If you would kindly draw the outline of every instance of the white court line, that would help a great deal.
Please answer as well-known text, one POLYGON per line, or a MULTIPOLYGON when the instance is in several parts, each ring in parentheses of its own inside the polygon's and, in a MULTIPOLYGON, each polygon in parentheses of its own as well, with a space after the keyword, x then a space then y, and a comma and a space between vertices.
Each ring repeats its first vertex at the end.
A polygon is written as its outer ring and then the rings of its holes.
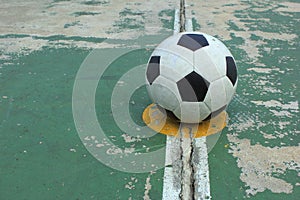
POLYGON ((165 200, 179 200, 179 198, 181 190, 181 178, 182 177, 178 176, 181 172, 177 172, 175 171, 176 167, 174 167, 174 164, 179 162, 181 158, 180 143, 180 139, 179 137, 167 136, 166 147, 166 159, 165 164, 163 184, 163 195, 162 199, 165 200), (175 174, 176 172, 177 176, 175 174))
POLYGON ((192 32, 193 31, 193 27, 192 20, 190 19, 186 19, 185 26, 185 30, 188 32, 192 32))
MULTIPOLYGON (((163 195, 162 199, 165 200, 179 200, 180 193, 181 189, 180 180, 181 182, 180 177, 175 177, 173 171, 174 171, 173 167, 173 163, 180 159, 180 139, 177 137, 167 136, 166 143, 166 147, 165 164, 163 184, 163 195)), ((176 34, 180 32, 180 10, 176 8, 175 12, 174 21, 174 27, 173 34, 176 34)))
POLYGON ((210 192, 209 168, 208 161, 208 157, 206 141, 206 137, 202 137, 198 138, 195 138, 193 142, 193 152, 192 159, 194 171, 194 199, 197 200, 206 200, 211 199, 210 192))
POLYGON ((180 11, 179 9, 175 9, 174 24, 173 34, 176 34, 180 32, 180 11))

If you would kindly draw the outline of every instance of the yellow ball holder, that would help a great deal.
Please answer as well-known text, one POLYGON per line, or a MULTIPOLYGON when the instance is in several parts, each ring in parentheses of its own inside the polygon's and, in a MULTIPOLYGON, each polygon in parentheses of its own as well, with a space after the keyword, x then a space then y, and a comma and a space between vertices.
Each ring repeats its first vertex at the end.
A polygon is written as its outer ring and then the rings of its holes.
POLYGON ((153 130, 162 134, 173 136, 179 136, 179 133, 182 132, 184 137, 190 137, 190 133, 193 133, 193 137, 196 138, 207 136, 220 132, 226 125, 227 113, 224 111, 210 120, 204 121, 198 124, 181 123, 177 120, 169 116, 164 112, 155 104, 150 104, 144 111, 142 117, 147 126, 153 130))

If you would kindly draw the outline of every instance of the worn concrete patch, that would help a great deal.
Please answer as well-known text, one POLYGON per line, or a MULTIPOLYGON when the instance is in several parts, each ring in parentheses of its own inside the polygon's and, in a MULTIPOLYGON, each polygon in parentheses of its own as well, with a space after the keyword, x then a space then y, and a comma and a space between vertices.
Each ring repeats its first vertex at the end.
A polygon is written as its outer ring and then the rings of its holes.
POLYGON ((44 47, 55 47, 59 48, 63 47, 96 48, 111 48, 120 46, 123 40, 133 40, 146 35, 157 35, 161 33, 171 31, 164 27, 164 20, 170 16, 160 15, 163 10, 173 10, 177 3, 175 0, 170 0, 161 2, 159 7, 153 2, 143 0, 138 2, 115 0, 117 1, 85 1, 81 0, 69 1, 51 1, 47 0, 41 1, 34 1, 32 0, 23 2, 17 1, 9 1, 1 0, 0 16, 1 20, 0 25, 0 50, 3 55, 16 54, 27 54, 36 50, 40 50, 44 47), (104 39, 117 40, 120 42, 99 42, 98 39, 104 39), (54 40, 49 39, 53 36, 61 36, 54 40), (66 37, 77 37, 77 39, 68 38, 66 37), (90 38, 95 38, 95 40, 86 40, 90 38))
POLYGON ((242 171, 239 177, 246 187, 245 192, 250 197, 266 190, 276 193, 292 193, 297 185, 295 179, 299 179, 299 141, 298 136, 299 112, 298 97, 297 70, 299 66, 296 54, 297 42, 299 38, 299 32, 295 27, 299 22, 299 3, 286 1, 279 2, 265 1, 240 1, 236 0, 228 2, 206 1, 190 1, 186 0, 188 10, 187 15, 194 19, 193 23, 199 30, 216 36, 225 42, 237 57, 240 81, 237 93, 230 108, 229 113, 230 120, 227 137, 231 145, 230 153, 237 159, 238 166, 242 171), (290 171, 298 173, 298 177, 289 180, 288 175, 290 171))
POLYGON ((239 139, 238 136, 232 135, 228 135, 228 139, 230 143, 230 148, 229 152, 233 154, 233 156, 237 158, 238 167, 240 167, 242 171, 240 178, 249 188, 246 191, 247 195, 250 196, 266 190, 270 190, 274 193, 292 193, 293 189, 295 186, 287 180, 280 175, 284 175, 287 170, 294 170, 298 173, 298 177, 300 177, 300 150, 299 146, 283 147, 276 147, 272 148, 263 146, 259 144, 251 145, 250 140, 248 139, 239 139))
POLYGON ((277 3, 268 3, 257 1, 246 2, 237 0, 228 2, 212 1, 186 1, 186 6, 190 12, 186 12, 187 17, 195 19, 199 25, 199 28, 203 31, 209 34, 214 35, 225 41, 233 39, 241 39, 242 41, 238 46, 246 52, 248 57, 253 60, 255 64, 259 64, 258 59, 261 55, 260 47, 268 43, 264 40, 285 40, 295 44, 295 40, 299 37, 294 33, 290 33, 287 29, 280 32, 276 31, 276 29, 272 31, 264 31, 260 30, 259 25, 256 25, 256 22, 260 22, 266 26, 270 25, 275 26, 273 22, 270 22, 270 18, 266 17, 257 17, 257 15, 251 14, 250 10, 257 12, 264 12, 271 10, 283 16, 285 11, 289 13, 295 12, 299 12, 299 3, 282 2, 280 7, 277 3), (260 39, 253 40, 254 36, 260 39))

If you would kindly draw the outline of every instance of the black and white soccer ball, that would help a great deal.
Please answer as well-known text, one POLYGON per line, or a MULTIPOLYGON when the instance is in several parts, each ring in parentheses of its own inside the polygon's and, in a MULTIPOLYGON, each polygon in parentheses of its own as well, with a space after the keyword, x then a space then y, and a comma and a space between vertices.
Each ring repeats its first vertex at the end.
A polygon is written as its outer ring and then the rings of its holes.
POLYGON ((149 60, 146 72, 146 80, 148 92, 153 102, 167 110, 173 112, 176 117, 182 122, 189 123, 198 123, 202 121, 208 120, 216 116, 226 109, 234 95, 236 90, 238 79, 237 74, 237 70, 234 58, 226 46, 221 41, 214 37, 204 33, 198 32, 184 32, 171 36, 165 40, 155 48, 149 60))

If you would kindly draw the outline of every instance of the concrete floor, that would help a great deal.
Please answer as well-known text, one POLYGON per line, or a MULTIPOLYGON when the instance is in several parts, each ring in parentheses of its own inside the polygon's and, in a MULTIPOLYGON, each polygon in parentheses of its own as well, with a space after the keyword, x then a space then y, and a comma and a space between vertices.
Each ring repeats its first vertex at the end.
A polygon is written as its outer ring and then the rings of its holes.
MULTIPOLYGON (((72 109, 72 95, 75 77, 85 58, 96 48, 109 51, 113 48, 122 47, 136 49, 117 59, 105 73, 98 86, 96 96, 96 104, 97 116, 109 139, 132 154, 158 150, 165 146, 165 136, 159 135, 146 139, 131 136, 118 128, 112 117, 109 98, 115 84, 125 84, 118 81, 123 74, 134 66, 146 63, 153 48, 165 37, 173 33, 174 10, 179 7, 179 1, 82 1, 17 1, 0 0, 0 173, 0 199, 162 199, 163 169, 146 173, 127 173, 113 169, 102 163, 89 153, 79 137, 74 123, 72 109)), ((210 181, 212 199, 296 199, 300 196, 299 99, 299 34, 300 4, 293 0, 287 1, 196 1, 186 0, 186 16, 192 20, 194 28, 215 36, 226 44, 237 60, 239 79, 237 93, 228 110, 230 120, 214 148, 209 152, 210 181)), ((142 126, 141 115, 144 108, 151 103, 144 88, 140 88, 133 94, 129 108, 133 120, 142 126)), ((87 139, 87 143, 94 140, 91 134, 87 139)), ((106 145, 105 141, 99 141, 98 146, 106 145)))

